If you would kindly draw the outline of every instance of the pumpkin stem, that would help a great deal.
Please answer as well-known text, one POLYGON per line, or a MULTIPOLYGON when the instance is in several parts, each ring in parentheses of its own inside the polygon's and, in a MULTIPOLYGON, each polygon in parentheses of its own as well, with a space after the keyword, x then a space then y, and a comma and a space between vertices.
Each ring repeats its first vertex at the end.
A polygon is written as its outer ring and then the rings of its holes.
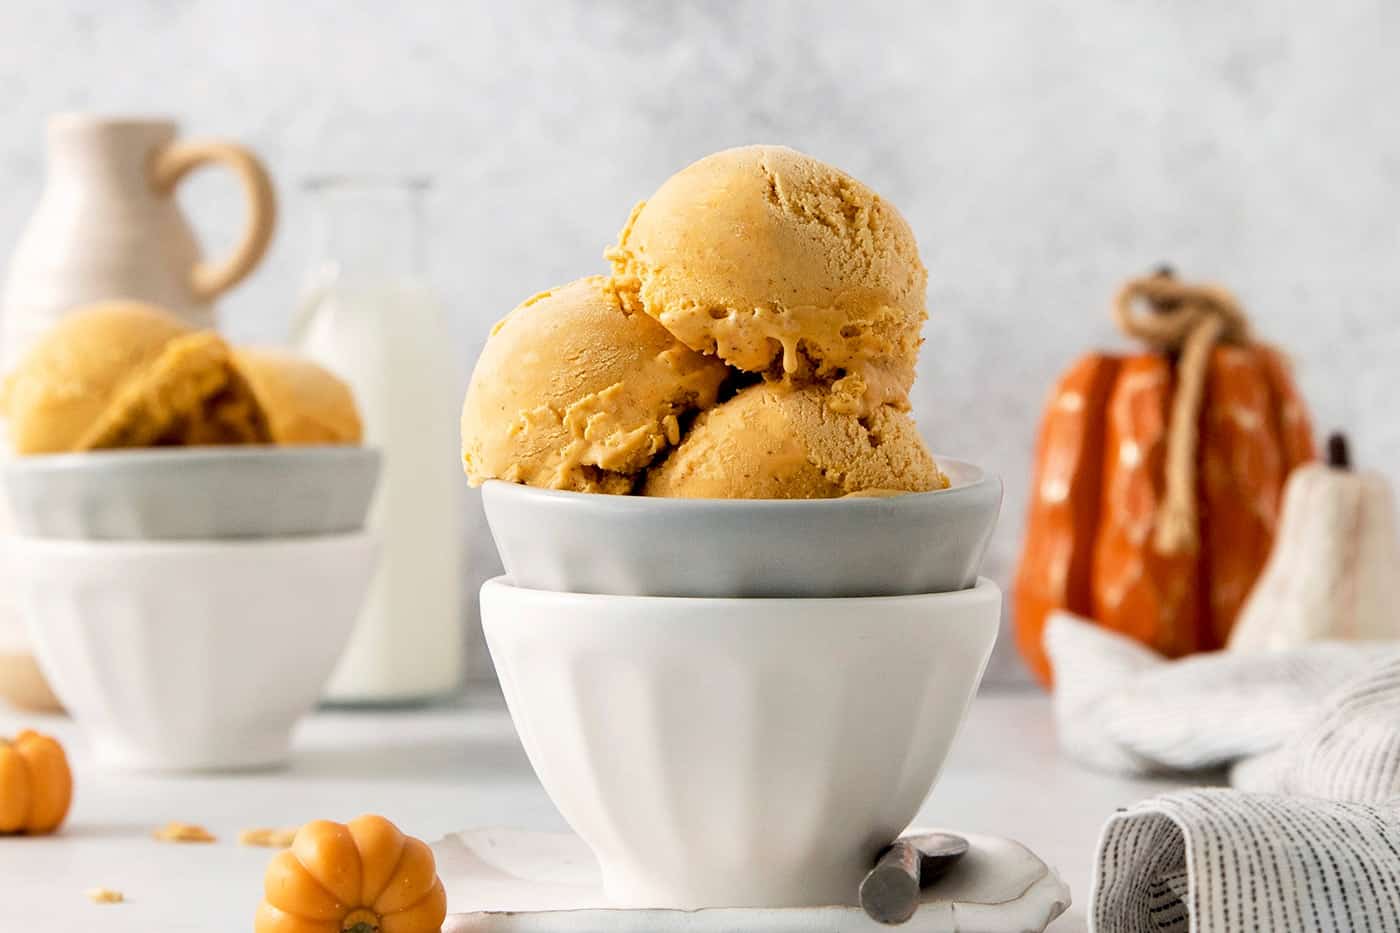
POLYGON ((1327 465, 1333 468, 1343 470, 1351 470, 1352 464, 1347 436, 1340 432, 1334 432, 1328 437, 1327 446, 1327 465))
POLYGON ((341 933, 380 933, 380 917, 371 910, 361 908, 353 911, 344 919, 341 929, 341 933))

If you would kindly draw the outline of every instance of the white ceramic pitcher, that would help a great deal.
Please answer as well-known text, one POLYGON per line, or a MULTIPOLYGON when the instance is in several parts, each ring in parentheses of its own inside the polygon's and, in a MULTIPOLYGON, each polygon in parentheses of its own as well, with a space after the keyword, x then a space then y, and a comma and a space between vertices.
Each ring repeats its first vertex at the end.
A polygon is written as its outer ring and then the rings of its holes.
POLYGON ((159 119, 132 119, 66 114, 52 117, 48 126, 48 175, 40 200, 13 254, 0 305, 0 368, 8 369, 29 344, 70 309, 96 301, 121 298, 149 301, 179 314, 196 327, 214 326, 213 300, 245 277, 260 262, 275 224, 275 197, 267 171, 248 149, 223 141, 178 141, 175 122, 159 119), (211 162, 233 169, 242 183, 250 207, 247 225, 231 256, 221 262, 203 262, 197 240, 178 207, 173 190, 188 172, 211 162))

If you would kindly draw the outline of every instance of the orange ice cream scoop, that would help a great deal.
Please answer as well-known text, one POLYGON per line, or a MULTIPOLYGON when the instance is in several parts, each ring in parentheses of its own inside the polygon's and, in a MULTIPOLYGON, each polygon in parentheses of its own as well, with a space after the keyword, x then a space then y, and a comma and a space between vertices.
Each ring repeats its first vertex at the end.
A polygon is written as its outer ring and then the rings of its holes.
POLYGON ((894 207, 857 180, 813 158, 780 146, 751 146, 714 153, 675 174, 633 212, 615 245, 607 251, 617 288, 628 307, 642 309, 692 349, 720 358, 733 367, 783 381, 829 384, 829 404, 837 410, 861 415, 885 404, 907 409, 926 308, 926 273, 911 229, 894 207))
POLYGON ((464 403, 461 425, 463 466, 473 486, 492 478, 547 488, 590 492, 629 493, 636 478, 656 457, 680 441, 683 417, 713 405, 728 371, 722 362, 693 352, 647 315, 624 308, 605 277, 589 277, 537 295, 520 305, 495 327, 476 365, 464 403))
POLYGON ((272 439, 266 420, 248 385, 233 367, 232 349, 214 332, 200 331, 172 339, 152 364, 126 381, 95 424, 79 439, 76 450, 89 450, 179 445, 188 446, 257 443, 267 443, 272 439))
POLYGON ((741 391, 735 397, 699 415, 684 440, 664 462, 649 470, 643 491, 648 496, 763 499, 828 498, 875 490, 885 493, 929 491, 949 485, 928 452, 911 417, 893 406, 879 406, 863 417, 832 410, 824 387, 795 389, 763 382, 741 391))
POLYGON ((233 352, 234 366, 248 384, 268 423, 272 441, 281 445, 360 444, 363 438, 362 422, 353 392, 347 384, 328 370, 289 351, 264 348, 240 348, 233 352))
POLYGON ((231 366, 231 350, 217 334, 194 331, 160 308, 133 302, 108 302, 74 312, 43 336, 7 378, 0 404, 8 418, 11 443, 18 454, 30 454, 166 444, 267 442, 269 433, 248 390, 231 366))

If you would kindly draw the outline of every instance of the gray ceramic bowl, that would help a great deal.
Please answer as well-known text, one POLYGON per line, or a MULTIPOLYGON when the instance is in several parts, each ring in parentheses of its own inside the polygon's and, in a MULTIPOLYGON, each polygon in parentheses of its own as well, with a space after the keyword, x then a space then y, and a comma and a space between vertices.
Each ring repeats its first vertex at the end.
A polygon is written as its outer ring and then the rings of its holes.
POLYGON ((837 597, 924 594, 972 587, 999 513, 1003 487, 999 478, 961 461, 937 458, 952 482, 950 489, 891 497, 814 500, 709 500, 645 498, 551 491, 491 480, 482 488, 485 511, 506 571, 514 584, 528 589, 616 595, 726 597, 837 597))
POLYGON ((20 457, 0 464, 0 477, 17 533, 30 537, 75 540, 149 540, 263 538, 346 533, 363 528, 377 480, 381 456, 373 449, 344 446, 306 447, 244 447, 158 448, 20 457))

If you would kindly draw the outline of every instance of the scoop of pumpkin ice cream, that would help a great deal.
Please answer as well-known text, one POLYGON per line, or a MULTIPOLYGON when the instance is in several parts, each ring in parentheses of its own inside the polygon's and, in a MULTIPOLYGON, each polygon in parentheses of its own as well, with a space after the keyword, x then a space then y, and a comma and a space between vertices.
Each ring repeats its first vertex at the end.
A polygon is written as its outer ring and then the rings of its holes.
POLYGON ((16 453, 30 454, 172 444, 267 442, 269 433, 249 389, 233 369, 230 347, 215 333, 194 331, 176 317, 158 308, 134 302, 112 302, 95 305, 67 316, 35 344, 6 380, 0 406, 9 420, 9 434, 16 453))
POLYGON ((829 403, 839 411, 863 413, 888 403, 906 410, 924 320, 927 276, 912 231, 895 208, 857 180, 820 161, 784 147, 752 146, 714 153, 673 175, 651 198, 635 207, 615 246, 607 251, 618 289, 628 306, 642 308, 690 348, 714 355, 736 368, 790 381, 817 381, 830 384, 829 403))
POLYGON ((288 351, 268 348, 238 348, 233 353, 236 369, 247 382, 268 423, 273 443, 284 445, 357 444, 363 440, 363 427, 355 397, 349 386, 334 374, 313 362, 288 351))
POLYGON ((153 362, 124 383, 93 426, 79 440, 75 449, 86 450, 180 445, 184 446, 263 443, 271 441, 268 425, 249 387, 233 366, 232 349, 214 332, 200 331, 173 338, 153 362))
POLYGON ((588 277, 532 297, 497 324, 476 365, 464 403, 462 418, 463 464, 473 486, 493 478, 554 489, 615 493, 630 493, 636 476, 659 454, 680 441, 682 417, 713 404, 728 369, 720 362, 691 351, 646 314, 625 310, 605 277, 588 277))
POLYGON ((11 441, 16 451, 25 454, 76 450, 80 439, 96 424, 118 390, 157 359, 171 340, 192 332, 185 324, 160 309, 136 303, 118 302, 95 305, 67 316, 44 335, 23 357, 4 383, 3 405, 11 441))
POLYGON ((648 471, 643 491, 648 496, 767 499, 828 498, 876 490, 884 493, 929 491, 949 485, 928 452, 911 417, 890 405, 874 407, 864 418, 832 409, 824 387, 793 388, 762 382, 739 392, 735 397, 699 415, 683 442, 660 464, 648 471))

